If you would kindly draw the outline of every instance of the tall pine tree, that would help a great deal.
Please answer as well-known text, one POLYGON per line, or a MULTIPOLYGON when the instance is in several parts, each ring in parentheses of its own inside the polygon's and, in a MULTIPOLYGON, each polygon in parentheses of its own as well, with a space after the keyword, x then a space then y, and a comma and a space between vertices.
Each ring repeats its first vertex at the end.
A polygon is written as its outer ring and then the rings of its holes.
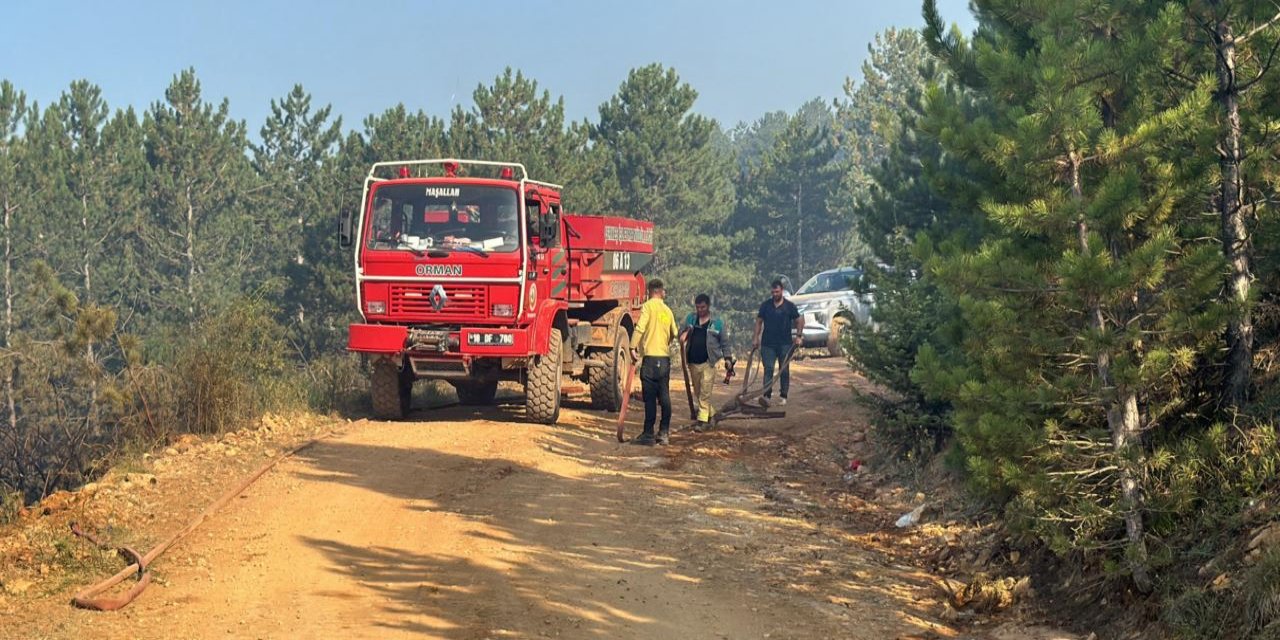
POLYGON ((179 73, 165 92, 165 101, 156 103, 146 113, 143 125, 145 150, 150 169, 146 216, 135 229, 142 242, 138 257, 145 261, 141 272, 152 290, 146 305, 152 318, 192 326, 202 314, 227 302, 241 292, 255 289, 269 273, 270 260, 263 249, 271 229, 267 217, 253 218, 246 214, 247 199, 255 185, 247 154, 248 146, 244 123, 231 119, 226 99, 216 106, 203 100, 200 83, 192 69, 179 73))
POLYGON ((786 125, 754 162, 740 182, 741 195, 735 222, 738 228, 754 230, 755 236, 749 250, 761 269, 759 277, 764 280, 783 273, 797 278, 797 284, 816 272, 838 266, 846 258, 847 238, 852 229, 851 210, 847 200, 837 197, 843 167, 836 142, 831 109, 819 100, 813 100, 788 119, 786 125))
POLYGON ((1213 293, 1221 259, 1196 228, 1199 191, 1185 181, 1168 150, 1181 148, 1208 103, 1208 92, 1191 92, 1179 105, 1160 110, 1148 84, 1133 81, 1157 44, 1148 37, 1163 34, 1151 9, 1134 4, 1121 11, 1107 2, 1030 2, 978 2, 981 26, 972 43, 944 30, 933 2, 926 2, 927 40, 985 111, 977 119, 956 119, 964 103, 937 99, 929 114, 947 152, 990 164, 994 170, 980 206, 993 227, 976 250, 962 251, 929 265, 957 302, 967 327, 962 360, 947 367, 922 348, 918 375, 929 391, 950 401, 975 480, 1012 497, 1009 509, 1060 550, 1102 547, 1122 539, 1126 569, 1140 591, 1152 589, 1146 533, 1143 430, 1158 429, 1184 400, 1195 352, 1213 341, 1218 315, 1213 293))
POLYGON ((312 111, 311 96, 296 84, 287 96, 271 102, 271 113, 261 129, 261 143, 253 146, 253 164, 263 188, 253 203, 263 212, 270 242, 266 247, 275 261, 273 272, 284 274, 287 279, 286 298, 281 306, 292 316, 292 325, 306 356, 337 348, 338 332, 330 328, 335 314, 343 316, 350 305, 347 287, 340 293, 328 287, 315 286, 322 273, 338 264, 348 267, 345 252, 339 252, 334 241, 333 222, 340 203, 335 158, 341 138, 341 118, 331 118, 331 107, 327 105, 312 111))
POLYGON ((600 120, 592 132, 592 140, 608 158, 607 172, 619 189, 609 203, 610 210, 625 215, 657 223, 654 273, 670 283, 673 305, 689 305, 693 294, 704 291, 723 301, 742 294, 750 284, 750 274, 741 269, 738 247, 745 235, 732 235, 728 225, 734 202, 732 158, 712 142, 718 126, 714 121, 691 112, 698 93, 681 79, 674 70, 655 64, 632 70, 613 98, 599 108, 600 120))

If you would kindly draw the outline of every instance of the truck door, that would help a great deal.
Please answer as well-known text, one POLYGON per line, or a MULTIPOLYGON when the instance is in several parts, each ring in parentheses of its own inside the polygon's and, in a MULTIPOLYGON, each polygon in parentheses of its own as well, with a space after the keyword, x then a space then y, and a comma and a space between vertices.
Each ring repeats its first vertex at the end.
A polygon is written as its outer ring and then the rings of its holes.
POLYGON ((540 195, 534 195, 527 199, 526 204, 529 220, 529 229, 530 237, 535 239, 532 245, 534 249, 531 255, 532 266, 529 278, 535 280, 540 291, 546 291, 549 298, 563 299, 567 296, 569 265, 568 254, 562 244, 560 236, 560 204, 553 200, 549 200, 540 195))
POLYGON ((570 280, 570 273, 571 263, 565 239, 560 237, 562 227, 561 220, 561 205, 557 202, 552 202, 547 204, 546 213, 546 222, 544 227, 551 235, 550 243, 548 248, 550 267, 549 287, 550 297, 557 299, 566 299, 570 280))

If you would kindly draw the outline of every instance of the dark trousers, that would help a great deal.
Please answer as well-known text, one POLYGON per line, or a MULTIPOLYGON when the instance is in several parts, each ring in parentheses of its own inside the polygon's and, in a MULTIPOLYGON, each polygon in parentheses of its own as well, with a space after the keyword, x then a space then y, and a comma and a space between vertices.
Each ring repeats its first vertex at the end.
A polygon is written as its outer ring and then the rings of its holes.
POLYGON ((661 357, 645 356, 642 361, 641 370, 641 379, 645 410, 643 434, 653 436, 657 406, 661 405, 662 415, 659 429, 662 434, 669 431, 672 410, 669 391, 670 381, 671 361, 670 357, 661 357))
MULTIPOLYGON (((783 361, 793 348, 792 344, 774 345, 761 344, 760 351, 764 369, 764 384, 768 385, 773 379, 775 366, 781 365, 783 361)), ((789 362, 785 367, 781 367, 779 385, 780 383, 779 393, 782 398, 787 398, 790 384, 789 362)), ((763 394, 768 398, 772 397, 773 388, 771 388, 763 394)))

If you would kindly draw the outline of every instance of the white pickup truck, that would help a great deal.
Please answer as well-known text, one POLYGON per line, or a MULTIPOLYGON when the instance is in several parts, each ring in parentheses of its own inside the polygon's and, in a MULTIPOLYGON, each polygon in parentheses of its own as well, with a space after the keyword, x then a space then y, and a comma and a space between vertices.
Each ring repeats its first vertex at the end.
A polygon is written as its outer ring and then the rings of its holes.
POLYGON ((854 267, 842 267, 818 273, 789 297, 806 320, 802 339, 805 347, 825 347, 832 356, 841 356, 843 352, 840 339, 843 329, 853 322, 873 327, 871 316, 873 301, 870 293, 858 293, 854 288, 863 275, 862 270, 854 267))

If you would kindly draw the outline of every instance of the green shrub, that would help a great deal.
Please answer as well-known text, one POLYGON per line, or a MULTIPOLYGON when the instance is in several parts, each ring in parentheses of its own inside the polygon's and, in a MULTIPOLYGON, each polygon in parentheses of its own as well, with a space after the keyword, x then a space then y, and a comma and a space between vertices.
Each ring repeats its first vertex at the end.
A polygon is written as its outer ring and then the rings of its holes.
POLYGON ((359 355, 341 352, 314 359, 298 369, 295 375, 305 392, 306 403, 312 410, 323 413, 335 412, 348 414, 363 413, 368 410, 369 380, 367 371, 359 355))
POLYGON ((1177 638, 1184 640, 1217 640, 1227 638, 1252 638, 1258 640, 1280 640, 1280 551, 1272 550, 1263 554, 1253 566, 1244 571, 1235 587, 1214 591, 1198 587, 1188 588, 1165 601, 1161 618, 1177 638))
POLYGON ((873 422, 879 441, 894 456, 923 463, 943 448, 951 435, 950 405, 927 397, 912 375, 918 352, 939 329, 945 303, 936 287, 901 272, 890 272, 872 267, 867 269, 867 282, 875 285, 876 306, 873 316, 877 324, 875 328, 854 324, 842 339, 850 366, 872 382, 888 390, 888 394, 863 394, 860 399, 875 410, 873 422))
POLYGON ((232 304, 223 311, 198 322, 188 335, 179 340, 170 368, 172 412, 178 420, 178 430, 196 433, 218 433, 237 428, 266 411, 301 405, 301 394, 288 381, 290 357, 284 329, 275 319, 275 310, 262 299, 244 298, 232 304))
POLYGON ((0 483, 0 525, 3 525, 15 522, 23 505, 23 497, 20 492, 7 489, 0 483))
POLYGON ((1244 601, 1244 618, 1249 627, 1250 632, 1260 632, 1269 627, 1273 629, 1271 635, 1276 635, 1274 631, 1275 623, 1280 620, 1280 551, 1273 549, 1262 554, 1256 563, 1246 574, 1242 586, 1241 596, 1244 601))
POLYGON ((1229 623, 1233 614, 1233 604, 1231 596, 1224 593, 1216 593, 1200 588, 1192 588, 1167 601, 1162 614, 1162 620, 1179 640, 1218 640, 1229 623))

